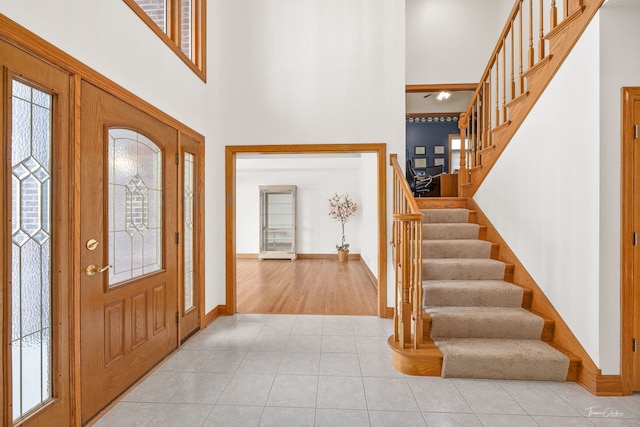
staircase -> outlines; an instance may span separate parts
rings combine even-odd
[[[500,244],[487,240],[487,227],[477,224],[477,211],[467,209],[466,198],[416,199],[421,213],[421,324],[412,331],[423,331],[418,345],[409,346],[395,340],[393,336],[389,338],[393,366],[404,374],[450,377],[532,380],[576,381],[582,359],[555,342],[555,321],[531,310],[535,293],[530,289],[513,282],[514,265],[500,261]]]
[[[426,340],[431,340],[443,355],[441,376],[449,377],[564,381],[568,378],[570,358],[545,342],[553,339],[554,323],[529,311],[532,292],[507,281],[513,276],[513,266],[497,260],[499,248],[490,242],[478,239],[484,231],[478,224],[469,223],[469,210],[460,208],[423,210],[423,305],[425,310],[423,332]]]
[[[487,219],[476,207],[472,197],[541,95],[604,0],[565,0],[561,2],[545,0],[516,1],[468,109],[459,120],[461,142],[458,198],[414,199],[395,154],[390,155],[393,174],[393,218],[392,243],[396,301],[394,313],[394,334],[389,338],[393,367],[406,374],[415,375],[557,380],[575,380],[593,393],[606,392],[607,381],[545,295]]]

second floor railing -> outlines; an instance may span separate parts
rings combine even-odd
[[[540,68],[551,58],[549,44],[554,35],[583,13],[586,4],[597,10],[603,0],[517,0],[514,5],[468,108],[459,121],[462,142],[461,147],[459,186],[463,186],[471,181],[470,171],[485,165],[484,155],[490,153],[496,142],[496,136],[500,130],[510,124],[514,109],[519,102],[527,97],[534,84],[528,77],[536,70]],[[540,92],[545,88],[536,88],[536,92]]]

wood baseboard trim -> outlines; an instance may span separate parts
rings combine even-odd
[[[328,253],[326,254],[297,254],[298,259],[328,259],[337,258],[337,253]],[[258,259],[259,254],[247,253],[236,253],[236,259]],[[360,254],[349,254],[349,260],[360,260],[361,258]]]
[[[365,261],[360,257],[360,262],[375,289],[378,289],[378,281],[371,270],[369,268]]]
[[[327,254],[297,254],[298,258],[301,259],[337,259],[338,256],[337,253],[329,253]],[[360,254],[354,254],[350,253],[348,256],[349,261],[350,260],[360,260],[361,258]]]
[[[256,252],[255,254],[251,253],[237,253],[236,255],[236,259],[258,259],[258,255]]]
[[[625,395],[622,385],[622,377],[619,375],[602,375],[599,370],[596,372],[581,368],[578,372],[578,376],[576,382],[588,391],[597,396],[620,396]]]
[[[209,312],[205,314],[205,327],[209,326],[209,325],[219,317],[223,315],[228,315],[227,310],[227,306],[223,305],[219,305]]]

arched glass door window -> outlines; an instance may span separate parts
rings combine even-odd
[[[109,274],[109,285],[112,286],[162,269],[162,205],[163,199],[162,180],[162,151],[155,143],[143,135],[130,129],[113,128],[109,130],[108,155],[109,227],[108,235],[109,247],[109,263],[112,267]]]

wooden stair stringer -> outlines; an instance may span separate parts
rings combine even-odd
[[[494,135],[493,144],[495,148],[491,153],[487,163],[483,163],[481,168],[476,172],[471,173],[471,185],[460,184],[459,194],[468,197],[472,197],[484,180],[533,107],[570,53],[572,49],[605,0],[584,0],[584,7],[574,12],[570,17],[566,18],[567,24],[560,23],[557,29],[550,31],[549,40],[549,51],[542,64],[527,77],[527,96],[509,109],[509,115],[510,125]]]
[[[467,198],[468,208],[476,211],[478,223],[487,226],[487,239],[500,244],[500,254],[499,259],[514,266],[512,283],[516,283],[525,288],[529,289],[532,293],[530,310],[544,318],[553,320],[554,326],[553,339],[547,343],[571,357],[570,371],[567,378],[576,377],[570,381],[575,381],[593,394],[598,395],[622,395],[621,383],[613,381],[607,376],[602,376],[601,372],[566,323],[528,272],[480,208],[472,198]]]

